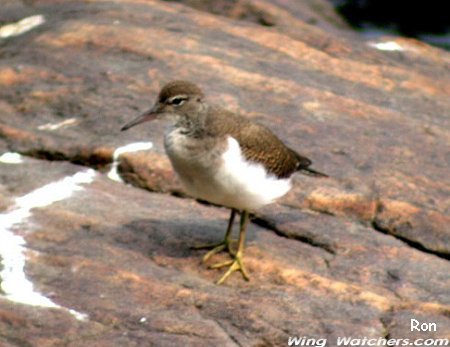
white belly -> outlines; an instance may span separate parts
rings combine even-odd
[[[255,209],[271,203],[288,192],[291,187],[290,179],[279,179],[275,176],[269,175],[261,164],[246,161],[242,153],[238,142],[232,137],[227,138],[228,143],[225,151],[217,149],[199,147],[204,152],[186,150],[186,141],[192,147],[194,139],[172,133],[166,137],[166,150],[179,177],[182,184],[190,195],[217,204],[238,209]]]

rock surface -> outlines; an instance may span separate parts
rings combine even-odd
[[[289,336],[328,338],[328,346],[335,346],[337,336],[401,338],[450,338],[450,145],[450,54],[413,40],[387,38],[382,42],[366,42],[325,16],[315,25],[304,22],[307,11],[293,11],[296,2],[236,1],[237,9],[260,8],[271,14],[273,25],[223,10],[223,17],[200,5],[205,2],[185,1],[196,9],[172,2],[128,0],[118,1],[40,1],[26,2],[7,0],[1,9],[0,23],[9,23],[40,13],[47,22],[22,35],[0,39],[0,153],[15,151],[24,155],[22,164],[0,163],[0,243],[11,233],[25,239],[25,275],[39,292],[61,307],[47,308],[14,302],[8,295],[0,297],[0,346],[286,346]],[[222,287],[213,283],[221,274],[200,263],[202,252],[189,249],[192,244],[218,241],[224,232],[229,211],[185,198],[161,146],[165,124],[153,123],[120,134],[119,127],[138,113],[150,107],[161,85],[173,78],[193,80],[205,89],[210,100],[271,127],[287,144],[313,159],[315,167],[331,175],[327,180],[296,176],[294,189],[278,203],[255,212],[249,231],[246,259],[253,280],[247,284],[236,274]],[[30,216],[13,225],[5,219],[17,209],[18,198],[49,184],[85,171],[89,167],[97,170],[93,182],[81,184],[70,196],[31,210]],[[116,149],[136,141],[152,141],[152,150],[122,154],[119,158],[118,172],[129,185],[107,179]],[[437,323],[437,332],[410,332],[410,319]],[[89,315],[82,321],[67,309]]]

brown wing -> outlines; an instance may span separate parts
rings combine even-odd
[[[252,122],[238,115],[236,115],[228,111],[215,109],[212,116],[208,118],[208,128],[215,135],[224,136],[229,135],[236,139],[239,143],[243,154],[247,160],[263,164],[270,173],[280,178],[285,178],[291,176],[295,171],[307,169],[311,162],[309,159],[300,155],[288,147],[280,140],[267,128],[262,125]]]

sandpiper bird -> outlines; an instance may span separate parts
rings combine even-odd
[[[265,126],[255,123],[241,116],[206,102],[202,90],[193,83],[185,81],[172,81],[163,87],[153,108],[123,126],[122,131],[144,122],[163,117],[171,118],[173,126],[165,136],[165,149],[176,172],[187,193],[198,199],[231,208],[231,212],[224,240],[217,244],[194,247],[198,249],[211,249],[203,258],[205,262],[213,255],[224,250],[230,253],[232,260],[216,264],[210,268],[230,267],[219,280],[218,284],[223,283],[234,271],[240,271],[245,279],[249,279],[243,263],[243,257],[246,227],[249,219],[249,211],[271,203],[288,192],[291,187],[290,177],[297,171],[308,175],[328,177],[324,174],[310,168],[311,160],[300,155],[285,145]],[[231,248],[231,234],[233,222],[237,211],[241,211],[240,228],[237,251],[233,252]]]

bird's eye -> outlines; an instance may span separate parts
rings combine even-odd
[[[178,106],[182,105],[186,100],[188,98],[184,97],[175,97],[168,102],[173,105]]]

